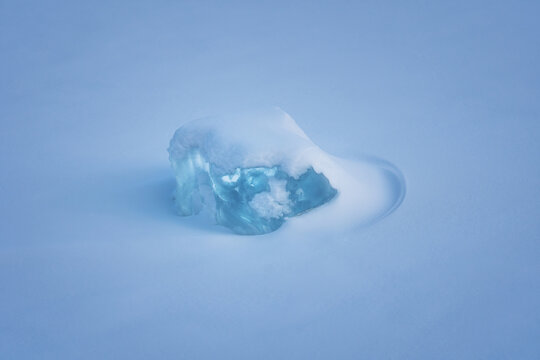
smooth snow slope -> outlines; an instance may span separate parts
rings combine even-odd
[[[0,347],[0,359],[538,359],[540,355],[540,227],[540,154],[539,5],[533,2],[464,1],[450,2],[227,2],[85,2],[0,1]],[[257,238],[236,236],[175,215],[170,197],[174,185],[165,148],[179,121],[266,105],[277,105],[287,110],[316,144],[330,153],[353,160],[371,154],[396,164],[407,179],[407,195],[398,210],[371,226],[341,234],[305,235],[285,229]]]

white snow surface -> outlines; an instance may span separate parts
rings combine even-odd
[[[326,154],[317,146],[308,137],[289,114],[277,107],[216,117],[198,119],[188,122],[177,130],[171,141],[169,150],[171,158],[181,158],[189,149],[197,148],[206,160],[214,165],[225,174],[232,173],[237,168],[246,168],[264,166],[269,167],[280,165],[290,176],[297,177],[306,171],[311,166],[317,171],[322,172],[329,159]]]
[[[251,2],[183,1],[128,2],[36,1],[2,1],[0,27],[0,75],[0,359],[32,360],[191,359],[203,360],[374,359],[415,360],[540,359],[540,96],[539,1],[378,2],[374,1]],[[273,104],[284,107],[323,151],[349,159],[333,161],[348,175],[349,188],[341,176],[330,179],[341,192],[333,202],[290,220],[277,231],[256,237],[236,235],[199,217],[177,217],[171,197],[175,184],[166,149],[173,133],[185,120]],[[360,153],[378,155],[395,163],[407,178],[407,196],[396,212],[373,225],[331,234],[304,231],[339,222],[355,224],[340,216],[363,219],[346,208],[370,210],[365,202],[383,192],[391,201],[395,169],[387,163],[359,157]]]

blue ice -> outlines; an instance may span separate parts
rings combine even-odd
[[[177,130],[169,148],[171,164],[175,173],[177,186],[174,195],[177,212],[184,216],[194,215],[206,209],[213,215],[217,224],[225,226],[239,234],[263,234],[276,230],[290,217],[302,214],[333,199],[338,192],[320,168],[314,168],[322,153],[303,132],[289,115],[278,109],[272,109],[268,111],[215,119],[200,119],[187,124]]]
[[[175,201],[178,213],[185,216],[194,215],[198,213],[205,207],[211,210],[215,217],[217,224],[225,226],[239,234],[249,235],[269,233],[279,228],[285,221],[289,217],[298,215],[326,203],[336,196],[337,190],[331,186],[330,181],[321,173],[317,173],[311,166],[297,178],[291,176],[278,166],[266,167],[237,168],[230,174],[220,175],[214,164],[208,163],[198,149],[194,149],[172,164],[177,173],[177,186],[175,194]]]

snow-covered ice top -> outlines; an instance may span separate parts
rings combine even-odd
[[[170,143],[169,151],[171,159],[182,158],[194,148],[198,149],[202,157],[208,162],[216,167],[216,171],[224,174],[233,172],[237,168],[267,167],[280,166],[289,176],[298,177],[310,167],[322,171],[323,163],[328,161],[326,154],[311,141],[290,115],[276,107],[268,109],[239,114],[198,119],[187,123],[178,129]]]

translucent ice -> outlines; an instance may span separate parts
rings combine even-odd
[[[227,118],[201,119],[187,124],[176,131],[169,148],[170,160],[176,176],[177,184],[174,202],[180,215],[193,215],[206,208],[214,215],[217,223],[225,226],[240,234],[261,234],[273,231],[280,227],[288,217],[295,216],[326,203],[336,196],[337,192],[319,167],[323,154],[309,139],[296,124],[292,118],[278,108],[266,112]]]
[[[278,229],[287,219],[329,203],[336,203],[340,206],[332,210],[335,219],[327,218],[317,220],[319,227],[326,222],[339,226],[353,214],[367,221],[381,215],[396,203],[396,196],[389,195],[390,183],[377,167],[348,162],[328,155],[313,143],[290,116],[277,107],[266,111],[222,117],[198,119],[188,123],[178,129],[171,140],[169,149],[170,161],[176,177],[175,204],[178,213],[183,216],[194,215],[204,210],[212,215],[216,222],[240,234],[264,234]]]

